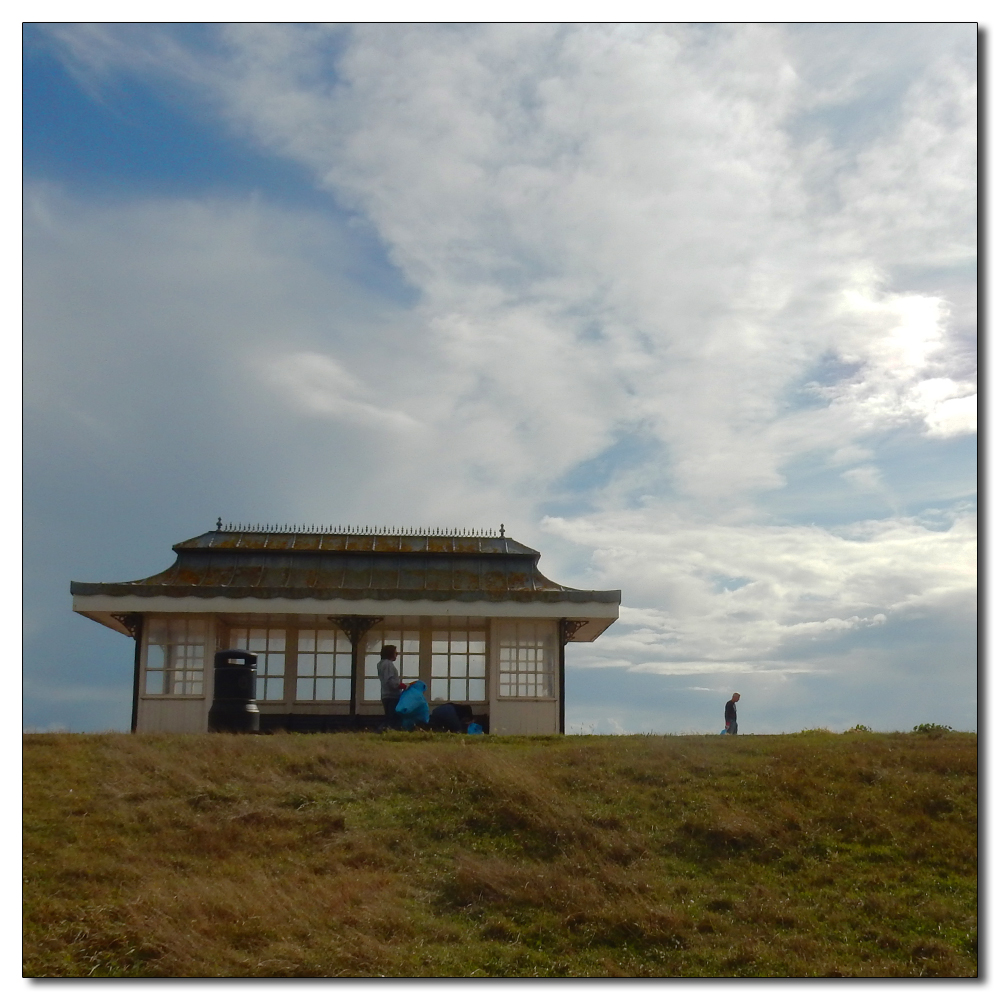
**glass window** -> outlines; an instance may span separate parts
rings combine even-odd
[[[432,701],[473,702],[486,700],[486,630],[463,629],[433,630],[431,657],[431,684],[430,697]]]
[[[251,628],[249,629],[233,629],[230,633],[230,648],[246,650],[257,654],[257,680],[256,699],[262,701],[279,701],[284,699],[285,648],[285,629]]]
[[[351,644],[349,638],[338,629],[300,629],[298,635],[296,701],[349,701],[351,685]]]
[[[554,698],[554,678],[556,658],[556,635],[554,623],[517,622],[500,624],[498,695],[502,698]]]
[[[202,696],[207,625],[204,620],[179,618],[161,619],[147,619],[146,628],[147,646],[144,694]]]
[[[381,687],[377,672],[382,645],[395,645],[397,649],[396,665],[403,681],[408,683],[419,678],[419,631],[415,629],[384,627],[375,627],[364,636],[365,650],[365,665],[363,698],[367,701],[381,701]]]

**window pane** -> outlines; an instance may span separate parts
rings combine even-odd
[[[464,679],[461,680],[450,680],[450,687],[449,700],[454,701],[462,701],[466,700],[466,683]]]
[[[485,638],[473,638],[472,635],[478,636],[482,633],[475,633],[470,635],[469,646],[469,653],[484,654],[485,652]]]
[[[150,619],[146,626],[147,641],[151,644],[166,644],[168,635],[165,620],[159,619]]]
[[[284,653],[270,653],[266,658],[266,671],[268,675],[280,675],[284,673]]]
[[[380,701],[380,683],[377,677],[373,680],[366,678],[364,684],[364,699],[368,701]]]
[[[448,680],[432,678],[431,687],[431,694],[432,700],[439,700],[443,701],[447,700],[448,694]]]
[[[350,680],[338,677],[335,681],[335,699],[341,701],[350,701]]]
[[[323,630],[318,632],[317,641],[317,647],[319,651],[331,653],[335,651],[336,645],[336,634],[331,630]]]
[[[336,653],[336,675],[350,677],[351,669],[351,653]]]
[[[266,681],[266,700],[281,700],[283,697],[283,679],[279,678],[273,678],[269,677]]]
[[[296,700],[311,700],[313,691],[313,680],[309,678],[304,679],[300,678],[297,682],[296,687]]]
[[[469,701],[486,701],[485,680],[478,680],[474,679],[469,681]]]
[[[301,652],[310,652],[315,650],[316,634],[315,630],[300,630],[298,636],[298,647]]]
[[[432,677],[446,677],[448,674],[448,659],[447,655],[432,655]]]
[[[277,630],[269,630],[268,637],[268,649],[282,651],[285,649],[285,632],[282,628]]]
[[[167,693],[164,688],[165,677],[165,673],[158,671],[148,671],[146,675],[145,690],[145,694],[162,694]]]
[[[454,633],[450,644],[452,653],[466,653],[468,650],[468,642],[467,638],[463,633],[455,637]]]
[[[165,666],[165,651],[163,645],[150,645],[147,650],[147,667],[154,670],[161,669]]]
[[[267,647],[267,630],[263,629],[251,629],[247,633],[248,637],[246,641],[248,650],[258,652],[266,651]]]
[[[332,700],[333,696],[333,681],[332,677],[326,677],[316,679],[316,692],[315,696],[316,700]]]
[[[486,660],[484,655],[469,654],[469,675],[473,677],[485,677]]]
[[[307,677],[314,675],[315,662],[314,655],[300,652],[297,658],[297,673],[299,677]]]
[[[318,653],[315,658],[316,662],[315,673],[319,676],[324,676],[329,677],[333,675],[333,653]]]
[[[448,653],[448,634],[445,632],[433,632],[432,653]]]

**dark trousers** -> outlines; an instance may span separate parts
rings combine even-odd
[[[400,724],[396,711],[396,707],[399,700],[399,695],[381,698],[386,718],[392,728],[399,728]]]

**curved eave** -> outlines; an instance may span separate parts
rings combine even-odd
[[[197,598],[210,598],[305,599],[323,600],[430,601],[557,603],[597,603],[621,605],[621,591],[545,590],[512,590],[494,591],[472,590],[324,589],[237,587],[204,587],[132,584],[102,584],[71,582],[71,594],[78,596]]]

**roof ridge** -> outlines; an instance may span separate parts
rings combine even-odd
[[[502,522],[498,531],[492,528],[459,528],[387,526],[353,525],[281,524],[248,524],[229,522],[224,526],[220,516],[213,533],[308,534],[391,537],[505,538],[505,526]]]

